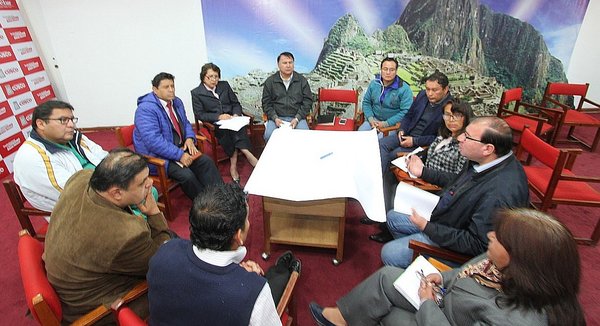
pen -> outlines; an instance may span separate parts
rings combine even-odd
[[[333,154],[333,152],[328,152],[330,153],[324,154],[324,155],[319,158],[322,159],[323,159]]]

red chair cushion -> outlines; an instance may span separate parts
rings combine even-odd
[[[524,129],[525,125],[529,126],[534,131],[537,127],[538,121],[520,116],[513,115],[509,115],[502,118],[507,122],[511,129],[520,132]],[[553,128],[553,126],[547,123],[543,122],[542,127],[541,134],[545,134]]]
[[[565,124],[587,125],[594,126],[600,126],[600,120],[597,119],[590,115],[573,109],[568,109],[566,113],[564,121]]]
[[[116,312],[119,325],[134,326],[144,326],[149,325],[142,319],[134,312],[129,307],[123,306]]]
[[[344,125],[340,125],[339,123],[340,117],[335,117],[334,125],[317,124],[314,130],[338,131],[354,131],[355,129],[355,120],[353,119],[347,119],[345,124]]]
[[[584,182],[568,181],[559,181],[555,191],[552,195],[552,200],[568,200],[591,201],[600,202],[600,193],[588,184]],[[553,170],[550,168],[543,166],[524,166],[525,173],[531,186],[543,193],[546,193],[549,180],[551,178]],[[563,175],[574,175],[571,171],[567,170],[563,170]]]

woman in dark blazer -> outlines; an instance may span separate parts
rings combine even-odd
[[[214,123],[220,120],[226,120],[236,116],[242,116],[242,108],[236,96],[228,82],[220,80],[220,68],[212,63],[208,63],[202,66],[200,76],[201,84],[191,91],[193,109],[196,119],[207,122]],[[242,152],[253,167],[257,162],[257,158],[250,152],[251,144],[247,134],[247,126],[237,131],[221,129],[216,125],[215,133],[219,143],[226,153],[230,158],[230,170],[231,176],[234,181],[239,183],[239,174],[237,170],[237,158],[238,150]]]

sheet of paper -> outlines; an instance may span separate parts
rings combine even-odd
[[[439,196],[423,190],[403,182],[400,182],[397,187],[394,202],[394,211],[405,214],[412,215],[412,208],[414,208],[417,213],[429,221],[431,217],[432,212],[436,206],[439,200]]]
[[[421,304],[418,292],[420,284],[420,278],[417,274],[417,271],[422,271],[425,276],[434,273],[440,274],[438,270],[422,256],[418,256],[405,270],[396,280],[393,284],[396,289],[418,310]]]
[[[252,194],[295,201],[300,201],[347,197],[357,199],[368,217],[376,221],[384,222],[386,217],[383,198],[383,185],[380,164],[380,157],[376,131],[352,132],[304,130],[278,128],[274,131],[244,189]]]
[[[217,121],[216,124],[220,126],[221,129],[226,129],[235,131],[239,131],[243,126],[249,125],[250,119],[250,117],[246,116],[236,116],[238,117],[233,117],[230,119]]]
[[[407,165],[408,159],[410,156],[418,153],[424,150],[422,147],[418,147],[410,153],[406,155],[399,157],[391,162],[391,163],[399,168],[405,172],[407,172],[411,178],[417,178],[416,176],[411,173],[410,172]]]

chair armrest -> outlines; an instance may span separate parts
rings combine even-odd
[[[144,155],[144,156],[148,161],[150,164],[154,165],[158,168],[164,168],[166,164],[166,160],[162,159],[147,155]]]
[[[550,97],[544,97],[542,101],[548,101],[555,105],[559,106],[562,110],[574,109],[569,106],[562,103]],[[547,107],[543,107],[547,110],[555,110],[557,109]]]
[[[560,178],[560,181],[566,181],[585,182],[600,183],[600,177],[577,176],[571,175],[567,175],[563,174]]]
[[[285,289],[277,306],[277,312],[280,318],[284,312],[288,305],[291,300],[293,291],[299,277],[299,273],[297,271],[293,271],[291,274]]]
[[[424,254],[459,263],[464,263],[468,261],[472,258],[449,250],[438,247],[433,246],[414,240],[409,240],[408,247],[413,250],[413,261],[419,254]]]
[[[379,131],[383,133],[384,136],[388,136],[389,132],[396,130],[398,130],[400,127],[400,123],[395,124],[395,125],[382,128],[379,129]]]
[[[600,104],[598,104],[598,103],[587,98],[584,97],[580,100],[583,102],[585,102],[593,105],[597,108],[593,108],[594,110],[598,108],[600,108]],[[591,108],[581,108],[584,109],[593,109]]]

